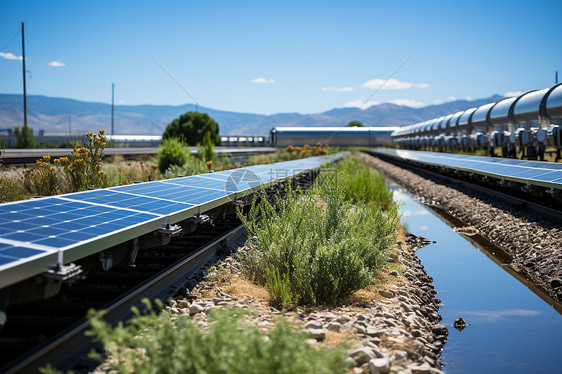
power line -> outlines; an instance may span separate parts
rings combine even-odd
[[[204,109],[206,108],[202,106],[175,78],[158,62],[152,55],[148,54],[149,57],[166,73],[182,90],[196,103],[197,107],[201,107]]]
[[[382,83],[373,93],[365,100],[361,106],[360,106],[344,120],[344,123],[352,117],[360,110],[365,106],[365,104],[371,100],[373,96],[377,94],[388,82],[391,79],[397,74],[414,55],[412,54]]]
[[[17,37],[15,36],[18,36],[19,35],[21,31],[18,28],[18,30],[11,38],[8,43],[5,43],[7,44],[0,49],[3,50]]]
[[[403,68],[414,55],[412,54],[382,83],[363,103],[361,106],[357,107],[357,109],[349,115],[346,118],[342,123],[342,125],[336,128],[328,138],[325,138],[325,144],[342,128],[346,127],[345,124],[351,118],[359,111],[363,109],[361,108],[376,95],[389,81],[391,79]]]

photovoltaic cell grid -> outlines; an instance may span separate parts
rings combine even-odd
[[[45,250],[23,247],[16,246],[11,244],[0,243],[0,265],[1,265],[28,258],[44,254],[49,253],[49,251]]]
[[[54,197],[34,200],[29,200],[13,204],[6,204],[0,205],[0,239],[5,243],[19,242],[21,246],[46,246],[54,248],[61,248],[70,246],[76,243],[97,237],[157,218],[160,216],[139,211],[126,210],[107,206],[90,204],[76,201],[70,201],[65,198]],[[90,191],[96,193],[99,191]]]
[[[62,252],[66,258],[67,254],[72,254],[71,258],[80,258],[79,252],[86,244],[99,243],[101,239],[109,237],[115,238],[118,233],[140,227],[148,233],[168,222],[173,223],[179,219],[224,203],[228,199],[244,195],[255,188],[291,177],[343,156],[339,154],[264,165],[251,166],[238,169],[161,181],[150,182],[82,192],[4,204],[0,204],[0,288],[23,279],[14,274],[13,268],[23,269],[20,274],[30,276],[23,267],[40,258]],[[95,249],[94,254],[112,245],[106,245]]]
[[[373,152],[380,154],[396,158],[424,163],[434,165],[438,165],[475,173],[501,179],[513,181],[520,183],[558,189],[562,189],[562,164],[542,161],[533,161],[488,157],[438,153],[434,152],[402,150],[386,149],[377,149]]]

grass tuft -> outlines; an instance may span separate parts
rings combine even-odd
[[[395,241],[395,227],[398,216],[396,205],[382,202],[363,191],[386,189],[384,184],[379,185],[376,178],[356,178],[346,170],[345,164],[331,173],[322,173],[313,186],[302,195],[288,189],[286,199],[280,199],[275,207],[265,199],[255,201],[247,216],[241,216],[250,236],[243,261],[245,275],[251,280],[269,289],[272,302],[287,307],[290,300],[302,305],[337,304],[356,291],[370,284],[386,259],[385,251]],[[255,218],[261,215],[263,219],[256,223]],[[374,196],[387,196],[381,192]]]
[[[214,310],[209,314],[210,326],[205,330],[201,330],[189,316],[163,313],[159,317],[150,308],[148,314],[142,315],[136,311],[137,316],[126,324],[120,324],[113,329],[102,320],[103,313],[91,313],[92,330],[89,334],[102,344],[109,357],[111,369],[118,373],[207,373],[211,374],[262,373],[341,373],[349,368],[344,345],[331,349],[313,347],[305,342],[307,335],[282,318],[266,334],[244,320],[247,311],[237,308]],[[100,355],[92,354],[94,358],[101,359]]]

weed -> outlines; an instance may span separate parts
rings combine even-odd
[[[143,161],[132,163],[127,163],[123,161],[115,163],[104,164],[102,170],[106,176],[108,186],[112,186],[123,185],[140,182],[144,182],[158,180],[162,178],[162,176],[159,172],[157,166],[149,162]]]
[[[196,158],[192,158],[187,162],[181,166],[173,165],[168,168],[164,174],[164,178],[167,179],[202,174],[209,172],[209,169],[206,164],[200,160]]]
[[[380,207],[386,210],[390,208],[393,204],[393,199],[392,192],[387,189],[385,183],[385,179],[383,175],[371,169],[367,164],[363,162],[355,155],[350,155],[343,160],[339,165],[339,170],[343,170],[348,177],[342,179],[344,193],[346,199],[354,203],[361,201],[370,204]]]
[[[163,313],[159,316],[150,308],[145,316],[134,310],[136,317],[125,324],[121,323],[113,329],[102,320],[103,313],[90,313],[92,330],[89,334],[102,343],[110,357],[109,364],[117,373],[251,373],[341,373],[350,367],[346,359],[345,345],[333,349],[317,348],[305,343],[307,335],[284,320],[279,320],[268,333],[266,338],[258,328],[244,321],[247,312],[242,309],[213,310],[209,317],[211,324],[206,331],[200,330],[190,317],[185,315],[173,316],[168,313]],[[93,354],[92,357],[101,360],[99,355]]]
[[[59,187],[57,171],[51,161],[51,156],[43,156],[42,159],[36,161],[38,167],[34,169],[27,169],[24,175],[24,184],[28,191],[36,195],[45,196],[52,196],[60,193],[60,187]]]
[[[24,186],[21,180],[14,178],[4,177],[0,177],[0,203],[6,202],[26,199],[30,197],[30,195]]]
[[[72,192],[104,187],[107,186],[107,179],[102,168],[102,160],[106,143],[105,130],[99,130],[98,134],[94,134],[89,131],[86,135],[88,142],[85,147],[75,148],[72,154],[68,157],[62,157],[54,161],[57,165],[62,166],[68,182],[66,189]]]
[[[214,151],[214,143],[212,139],[211,131],[206,131],[203,137],[203,141],[201,145],[197,144],[198,155],[199,159],[205,162],[212,162],[216,159],[216,155]]]
[[[385,250],[394,242],[396,222],[398,218],[397,207],[391,204],[385,211],[380,208],[381,204],[362,194],[355,195],[348,191],[353,182],[364,183],[371,179],[354,179],[343,167],[333,174],[322,173],[314,185],[302,195],[287,189],[285,199],[280,199],[275,207],[265,199],[255,201],[248,215],[241,217],[250,235],[247,251],[244,260],[246,277],[262,285],[270,284],[269,288],[280,294],[294,295],[297,302],[305,305],[334,304],[370,283],[385,260]],[[287,278],[290,284],[290,292],[284,289]],[[258,223],[254,219],[260,215],[264,218]],[[275,296],[271,298],[279,300],[284,298]],[[272,275],[278,279],[269,280]]]
[[[265,288],[267,289],[270,297],[270,303],[275,307],[281,309],[286,309],[295,304],[298,299],[291,288],[291,282],[287,273],[280,273],[278,269],[272,268],[267,271]]]

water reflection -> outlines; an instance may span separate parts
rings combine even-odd
[[[421,235],[435,242],[417,251],[428,274],[434,278],[435,289],[439,292],[438,296],[443,302],[440,312],[443,318],[442,323],[449,327],[449,339],[443,351],[444,371],[451,373],[495,373],[499,372],[520,373],[549,373],[560,372],[559,354],[562,350],[562,316],[515,278],[490,259],[463,236],[455,232],[437,215],[415,200],[400,186],[390,183],[396,201],[401,202],[402,221],[409,231],[416,235]],[[460,332],[451,326],[461,315],[468,325]]]
[[[541,312],[537,310],[512,309],[510,310],[491,310],[469,311],[463,311],[462,314],[467,315],[473,316],[473,321],[474,318],[482,320],[490,321],[502,319],[513,316],[535,316],[541,314]]]

